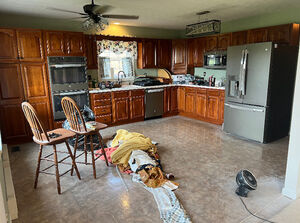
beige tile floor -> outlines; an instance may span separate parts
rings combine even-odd
[[[222,132],[221,127],[177,116],[169,118],[151,120],[109,128],[101,132],[105,139],[109,137],[117,130],[121,128],[142,133],[159,143],[158,147],[165,173],[172,172],[180,186],[175,193],[194,222],[262,222],[249,215],[234,192],[236,187],[235,178],[236,174],[240,169],[247,168],[254,173],[258,181],[258,189],[250,193],[245,201],[250,210],[263,217],[270,218],[290,204],[291,200],[281,195],[281,190],[283,186],[288,146],[288,137],[266,145],[246,141],[233,137]],[[124,175],[124,179],[129,189],[127,192],[114,167],[106,167],[104,161],[97,160],[97,180],[93,179],[91,166],[79,165],[82,181],[78,180],[76,176],[72,177],[68,174],[61,178],[62,195],[57,195],[55,176],[40,175],[38,187],[35,191],[33,185],[38,149],[34,143],[20,145],[20,152],[10,152],[10,156],[13,178],[19,211],[19,219],[13,222],[111,222],[118,223],[137,222],[150,223],[161,222],[155,202],[151,194],[138,184],[132,182],[130,176]],[[61,167],[62,172],[66,167]],[[60,149],[64,149],[63,145]]]

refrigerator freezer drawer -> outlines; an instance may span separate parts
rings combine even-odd
[[[264,140],[264,132],[265,124],[266,108],[264,107],[253,106],[233,103],[225,103],[224,110],[224,131],[244,138],[260,142],[262,143]]]

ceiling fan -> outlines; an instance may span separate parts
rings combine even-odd
[[[94,0],[92,0],[91,4],[87,4],[83,6],[83,8],[84,14],[83,12],[79,12],[68,10],[58,8],[54,8],[50,7],[49,9],[65,12],[77,14],[81,16],[75,18],[84,18],[87,20],[84,20],[83,25],[84,30],[97,29],[101,31],[105,29],[105,27],[109,24],[107,19],[139,19],[139,16],[131,15],[124,15],[108,14],[104,14],[112,8],[111,6],[105,5],[101,6],[94,3]]]

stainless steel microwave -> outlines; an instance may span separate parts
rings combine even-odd
[[[225,51],[214,51],[210,52],[206,52],[204,55],[204,66],[205,68],[218,69],[226,69],[227,59],[227,52]]]

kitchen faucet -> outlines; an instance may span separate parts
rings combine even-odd
[[[126,75],[124,71],[119,71],[118,74],[118,82],[120,83],[119,77],[121,72],[122,74],[123,72],[123,76],[126,77]]]

